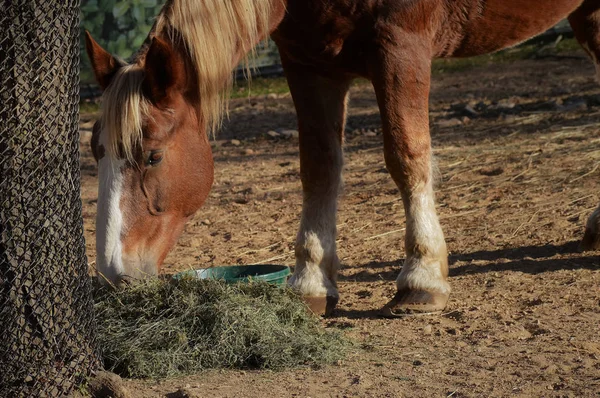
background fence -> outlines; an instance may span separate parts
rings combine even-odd
[[[95,348],[93,313],[81,215],[78,120],[79,82],[79,0],[0,0],[0,397],[22,397],[59,396],[67,393],[100,363]]]

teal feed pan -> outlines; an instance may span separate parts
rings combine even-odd
[[[201,279],[206,279],[223,280],[228,283],[248,282],[250,280],[260,280],[265,281],[271,284],[280,286],[285,284],[290,273],[289,267],[282,265],[250,265],[246,266],[224,266],[193,270],[182,272],[175,275],[178,279],[185,276],[189,276]]]

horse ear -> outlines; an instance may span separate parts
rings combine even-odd
[[[175,92],[184,90],[185,84],[185,68],[183,59],[175,48],[165,40],[155,37],[153,39],[145,59],[145,75],[143,85],[144,92],[154,103],[158,104],[166,100]]]
[[[99,84],[102,90],[106,89],[117,71],[121,66],[115,57],[114,57],[100,46],[92,37],[90,33],[85,31],[86,50],[92,66],[97,83]]]

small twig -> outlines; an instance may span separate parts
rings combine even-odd
[[[523,226],[528,224],[532,222],[535,217],[539,212],[540,211],[536,211],[527,222],[524,222],[522,223],[516,228],[511,237],[515,237],[517,233]]]
[[[236,257],[237,257],[253,252],[263,251],[271,248],[281,243],[282,242],[277,242],[275,243],[274,243],[265,247],[256,249],[251,249],[236,255]]]
[[[406,230],[406,228],[402,228],[400,229],[399,229],[376,235],[368,237],[364,239],[366,241],[371,240],[388,235],[404,231]]]
[[[530,170],[532,165],[532,161],[531,157],[533,156],[529,156],[529,161],[527,166],[525,170],[515,176],[511,178],[509,178],[509,181],[514,181],[518,178],[522,176]]]
[[[372,225],[372,223],[368,223],[364,225],[351,231],[351,233],[355,233],[360,231]]]
[[[465,160],[464,159],[447,165],[445,165],[445,168],[450,168],[461,164],[465,162]]]
[[[572,183],[589,175],[595,172],[600,166],[600,162],[597,162],[591,171],[588,172],[584,174],[569,181],[569,183]]]
[[[581,214],[590,212],[597,208],[597,206],[595,206],[593,207],[587,208],[579,211],[575,213],[570,214],[565,217],[567,220],[575,216],[579,216]]]
[[[292,251],[290,251],[281,255],[266,259],[260,261],[258,264],[264,264],[268,262],[276,260],[287,257],[288,256],[294,252]]]
[[[459,307],[461,308],[456,308],[446,312],[438,313],[435,312],[431,313],[416,313],[408,314],[403,316],[399,316],[399,318],[414,318],[418,317],[439,316],[443,316],[447,315],[463,310],[464,310],[468,307]]]
[[[89,262],[88,266],[91,267],[96,271],[97,275],[101,276],[104,280],[104,281],[108,283],[111,287],[116,289],[116,287],[113,282],[108,279],[104,274],[99,271],[95,265],[96,262],[94,261],[90,263]]]
[[[450,187],[441,190],[444,192],[449,192],[466,186],[470,184],[466,183],[464,184],[462,184]],[[449,178],[451,178],[455,175],[453,175]]]
[[[452,191],[459,188],[467,186],[467,188],[465,188],[465,190],[469,190],[479,186],[480,184],[481,186],[480,181],[476,181],[475,183],[471,184],[467,183],[455,186],[445,189],[439,190],[442,192],[447,192]]]
[[[440,220],[444,220],[446,219],[459,217],[470,214],[483,211],[482,209],[473,209],[475,210],[470,210],[465,212],[443,216],[440,217]]]
[[[595,194],[591,194],[584,196],[574,200],[568,203],[571,204],[572,204],[588,198],[591,197],[595,196]]]
[[[529,172],[529,168],[526,168],[525,170],[515,176],[511,178],[510,177],[510,181],[514,181],[518,178],[522,176],[527,173],[528,170]]]
[[[577,130],[578,132],[584,129],[589,127],[593,127],[595,128],[598,126],[597,123],[594,123],[590,124],[586,124],[579,126],[577,126]],[[562,125],[561,130],[573,130],[574,128],[574,126],[563,126]],[[562,135],[562,133],[559,133],[558,136]]]

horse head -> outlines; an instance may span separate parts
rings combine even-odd
[[[96,79],[103,91],[101,119],[95,124],[92,140],[92,150],[98,164],[99,187],[96,226],[97,269],[109,282],[117,283],[126,278],[136,278],[157,274],[164,259],[180,235],[186,223],[206,200],[213,182],[213,160],[204,122],[199,109],[200,100],[194,79],[190,78],[190,64],[185,58],[183,48],[160,38],[153,39],[144,57],[139,62],[128,64],[118,60],[102,48],[87,33],[86,46]]]

